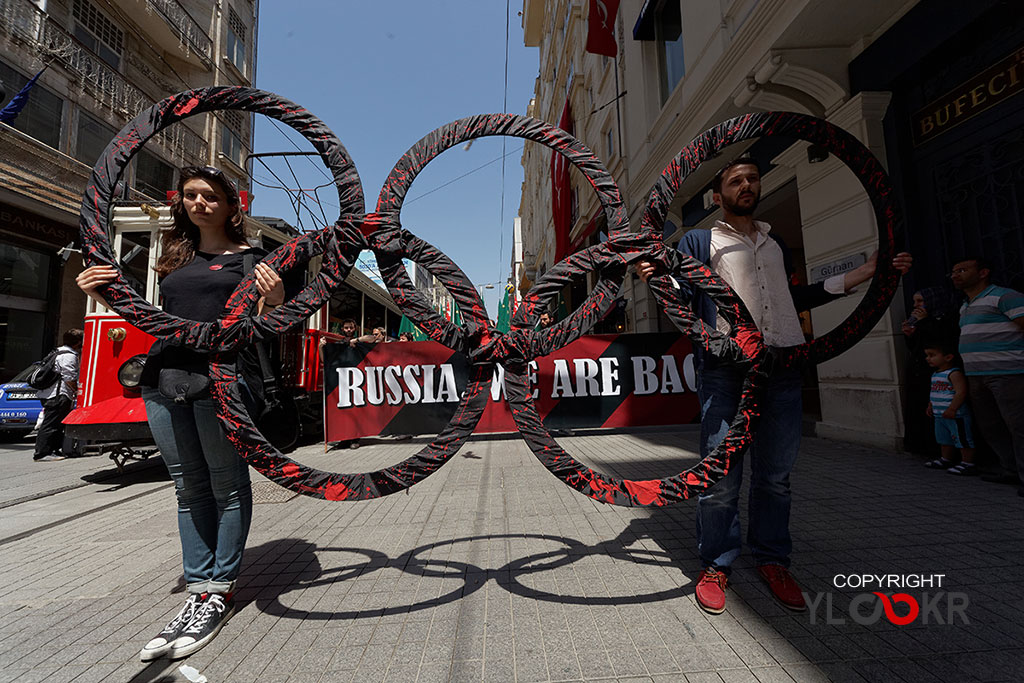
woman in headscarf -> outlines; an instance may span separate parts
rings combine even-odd
[[[952,292],[944,287],[927,287],[913,294],[913,310],[901,326],[908,349],[908,361],[906,367],[905,446],[908,450],[930,457],[938,457],[938,446],[935,440],[932,422],[925,412],[929,403],[932,369],[925,360],[924,348],[927,343],[938,339],[955,340],[959,330],[956,319]]]

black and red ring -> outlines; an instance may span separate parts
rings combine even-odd
[[[201,113],[225,109],[243,110],[266,115],[289,125],[309,140],[333,174],[338,191],[343,222],[350,222],[349,216],[361,217],[364,211],[363,192],[357,171],[343,145],[324,123],[301,107],[274,94],[252,88],[223,86],[186,91],[162,100],[130,121],[109,144],[93,170],[83,196],[80,223],[84,259],[87,265],[109,265],[120,271],[110,245],[107,230],[115,188],[132,158],[148,139],[171,124]],[[177,318],[154,306],[132,288],[122,276],[101,291],[110,305],[130,323],[151,335],[202,351],[230,351],[261,337],[278,334],[299,323],[317,310],[329,297],[332,290],[321,285],[325,279],[345,279],[344,264],[336,262],[339,254],[336,229],[297,237],[268,256],[267,263],[281,274],[319,253],[325,253],[324,277],[314,281],[287,305],[259,317],[246,315],[258,297],[254,284],[255,274],[248,275],[228,303],[226,315],[216,322],[204,323]]]
[[[505,114],[470,117],[441,128],[422,139],[397,164],[382,191],[375,215],[361,216],[362,192],[355,169],[340,143],[321,122],[288,101],[266,92],[245,88],[209,88],[170,97],[133,120],[109,146],[95,169],[83,200],[82,232],[88,264],[105,263],[116,267],[102,225],[106,224],[114,186],[134,152],[158,130],[189,115],[217,109],[239,109],[273,116],[296,128],[315,145],[336,178],[344,215],[333,228],[294,239],[268,256],[267,263],[282,273],[320,252],[326,255],[321,273],[294,301],[261,318],[246,317],[257,297],[252,275],[244,279],[230,299],[227,314],[214,324],[184,321],[151,306],[120,279],[104,292],[115,311],[150,334],[214,353],[210,367],[223,422],[233,443],[250,464],[274,481],[300,493],[333,500],[361,500],[403,490],[437,470],[472,432],[484,408],[495,361],[505,363],[510,402],[518,426],[543,464],[566,483],[599,500],[625,505],[665,505],[711,485],[727,471],[730,457],[748,445],[756,412],[756,386],[764,374],[765,349],[751,320],[731,290],[704,265],[668,252],[653,235],[686,174],[722,147],[751,137],[786,134],[824,144],[845,163],[864,162],[857,172],[886,228],[880,254],[884,274],[872,284],[876,307],[860,305],[839,333],[812,351],[797,346],[785,356],[789,364],[839,353],[857,340],[884,311],[898,277],[884,268],[894,250],[895,216],[885,175],[869,152],[852,137],[822,121],[793,114],[757,114],[726,122],[697,138],[667,169],[651,195],[641,233],[629,235],[625,210],[613,180],[589,150],[562,130],[536,120]],[[389,289],[413,320],[437,340],[470,354],[473,364],[470,383],[452,421],[430,445],[408,460],[378,472],[350,474],[324,472],[293,462],[266,443],[245,412],[231,356],[221,355],[255,339],[285,331],[315,311],[344,280],[360,248],[372,247],[383,262]],[[723,445],[692,470],[667,479],[638,482],[607,477],[585,467],[560,450],[543,427],[525,391],[524,363],[578,338],[609,309],[627,265],[645,257],[669,265],[674,274],[710,293],[730,320],[735,334],[727,339],[708,330],[682,302],[674,301],[656,284],[654,289],[682,329],[713,354],[741,363],[748,371],[740,410]],[[608,215],[610,240],[558,263],[526,296],[511,333],[503,338],[491,330],[475,289],[461,271],[435,248],[400,228],[398,217],[404,197],[414,177],[434,156],[454,145],[483,135],[512,135],[537,141],[566,156],[592,183]],[[424,264],[445,283],[468,317],[465,331],[441,319],[415,290],[400,264],[404,255]],[[573,277],[597,268],[601,273],[598,285],[585,303],[559,324],[537,335],[530,329],[543,303]]]
[[[651,191],[642,219],[640,231],[659,240],[669,208],[686,178],[701,164],[715,157],[729,145],[760,137],[784,137],[807,142],[823,147],[850,170],[862,185],[872,206],[878,233],[878,262],[876,274],[860,303],[841,324],[824,335],[797,346],[773,349],[777,364],[787,367],[795,367],[805,363],[822,363],[846,351],[867,334],[882,318],[899,285],[900,273],[892,264],[897,244],[903,240],[902,220],[895,203],[893,190],[884,168],[867,147],[851,134],[825,120],[794,112],[761,112],[744,115],[723,122],[699,135],[670,162]],[[654,289],[667,314],[685,331],[692,325],[692,313],[665,277],[652,279]],[[720,342],[728,336],[710,328],[701,332],[708,340]]]

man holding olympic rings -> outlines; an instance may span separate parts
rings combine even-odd
[[[713,179],[713,198],[724,214],[711,230],[690,230],[679,244],[680,251],[711,267],[740,297],[769,346],[783,347],[804,344],[798,313],[839,298],[875,275],[877,252],[862,266],[814,285],[793,285],[793,268],[788,249],[767,223],[753,219],[761,195],[761,176],[757,162],[742,156],[723,167]],[[774,595],[785,607],[799,612],[807,608],[801,589],[788,571],[792,546],[789,527],[791,497],[789,477],[799,449],[802,427],[801,377],[798,369],[784,368],[771,373],[762,396],[760,420],[751,447],[751,478],[747,540],[760,575]],[[732,563],[738,558],[742,545],[738,505],[744,458],[734,457],[728,474],[697,500],[697,545],[703,567],[695,591],[697,602],[705,611],[717,614],[725,609],[725,592]],[[701,457],[706,457],[724,437],[737,411],[743,377],[737,369],[697,350],[698,394],[701,405]],[[709,296],[680,283],[699,318],[715,327],[716,309]],[[892,265],[902,273],[907,273],[913,259],[905,252],[896,255]],[[641,261],[636,268],[645,283],[658,269],[652,262]],[[716,324],[729,329],[722,319]]]

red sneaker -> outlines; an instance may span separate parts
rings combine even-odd
[[[695,597],[700,607],[709,613],[716,614],[723,613],[725,606],[725,589],[728,583],[728,576],[709,566],[700,572],[695,590]]]
[[[780,564],[765,564],[757,567],[758,573],[767,584],[773,595],[786,607],[795,611],[806,611],[806,603],[800,588],[787,569]]]

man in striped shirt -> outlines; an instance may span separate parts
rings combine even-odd
[[[968,380],[970,397],[978,426],[982,435],[999,457],[1002,472],[985,480],[1019,485],[1018,494],[1024,496],[1021,478],[1024,473],[1024,293],[990,284],[991,268],[985,259],[972,257],[957,261],[950,275],[954,286],[968,297],[960,311],[960,335],[959,348]]]

